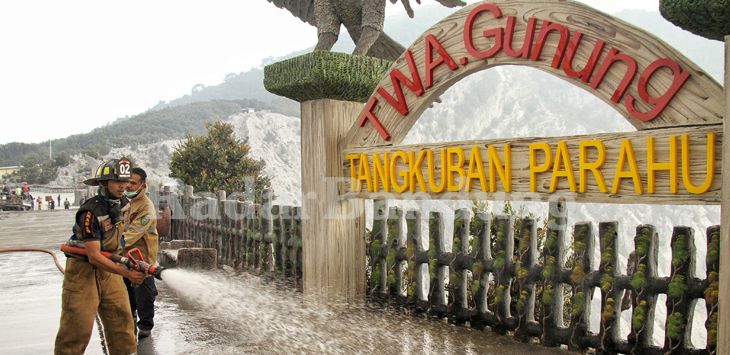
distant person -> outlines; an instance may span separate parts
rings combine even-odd
[[[49,210],[54,210],[55,208],[55,201],[51,198],[49,201]]]
[[[68,199],[69,198],[65,198],[64,203],[64,209],[68,210],[70,207],[70,203]]]
[[[31,205],[31,211],[34,210],[35,206],[35,201],[32,195],[29,194],[29,197]]]
[[[2,193],[6,195],[10,195],[10,191],[8,186],[6,184],[4,187],[3,185]]]
[[[128,160],[114,159],[100,164],[93,177],[83,182],[90,186],[99,186],[99,191],[97,195],[88,199],[79,209],[75,216],[73,232],[69,242],[75,245],[82,244],[86,255],[67,253],[66,266],[63,281],[60,324],[55,341],[55,354],[83,354],[90,340],[94,324],[94,319],[97,312],[102,321],[109,354],[137,354],[137,344],[134,333],[134,327],[128,297],[122,277],[126,277],[136,284],[141,284],[145,278],[145,273],[134,271],[114,262],[102,255],[102,251],[117,254],[122,251],[122,234],[126,228],[130,207],[124,193],[130,176],[131,164]]]
[[[57,204],[60,208],[61,204],[61,197],[59,193],[57,196]]]
[[[38,208],[39,211],[42,210],[42,200],[39,195],[39,197],[36,200],[36,201]]]
[[[125,194],[130,200],[130,220],[123,237],[124,253],[134,248],[138,248],[141,252],[144,259],[151,265],[157,265],[158,238],[157,227],[157,212],[151,199],[147,196],[146,173],[142,168],[134,167],[131,171],[131,177]],[[133,287],[130,280],[124,279],[128,292],[132,314],[137,324],[139,338],[149,337],[154,324],[154,304],[157,293],[154,278],[148,276],[140,286]]]

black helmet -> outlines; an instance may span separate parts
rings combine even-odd
[[[100,181],[116,180],[121,181],[130,181],[132,165],[130,161],[126,159],[114,159],[101,163],[94,173],[92,178],[85,180],[84,184],[91,186],[98,186]]]

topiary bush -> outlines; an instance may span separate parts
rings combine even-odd
[[[275,94],[300,102],[318,99],[332,99],[348,101],[365,102],[374,90],[380,80],[384,77],[392,62],[386,60],[370,57],[323,51],[315,51],[310,53],[266,66],[264,70],[264,85],[267,90]]]
[[[660,12],[664,18],[683,29],[703,37],[720,41],[724,41],[724,36],[730,35],[730,0],[660,0]]]

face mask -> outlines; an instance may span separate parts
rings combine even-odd
[[[132,199],[139,195],[139,191],[144,188],[144,185],[142,185],[142,188],[138,191],[125,191],[124,194],[127,198]]]

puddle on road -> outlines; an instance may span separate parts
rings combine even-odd
[[[289,353],[293,352],[314,353],[380,353],[395,354],[418,353],[469,353],[492,354],[515,353],[552,354],[565,352],[533,345],[519,343],[506,336],[498,336],[486,331],[481,331],[394,313],[387,311],[352,305],[324,306],[305,303],[301,293],[279,289],[271,284],[263,284],[260,278],[246,274],[226,275],[219,272],[197,272],[172,269],[163,273],[165,287],[170,288],[177,296],[181,313],[192,312],[205,315],[195,319],[208,324],[198,324],[198,329],[205,328],[210,329],[210,334],[196,334],[196,343],[208,336],[207,346],[195,351],[209,353]]]

